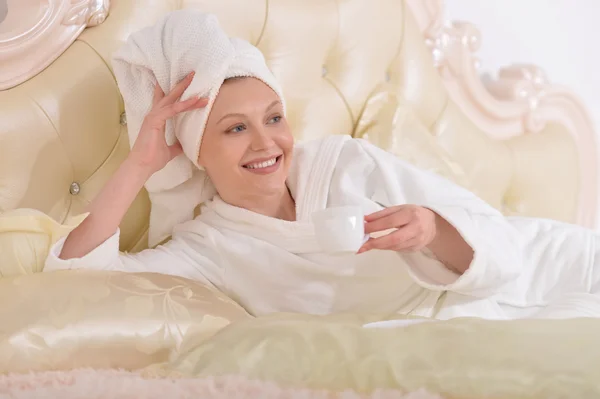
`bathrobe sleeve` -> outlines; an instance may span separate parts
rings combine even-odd
[[[436,174],[420,169],[377,147],[363,140],[356,140],[362,154],[361,158],[370,166],[364,165],[371,171],[368,178],[373,195],[384,199],[386,206],[410,204],[426,207],[434,211],[451,224],[474,251],[474,257],[467,271],[461,275],[451,272],[428,251],[401,254],[406,260],[409,266],[409,272],[419,285],[432,290],[449,291],[480,297],[486,297],[501,292],[506,283],[514,281],[521,273],[523,260],[520,233],[500,212],[469,191]]]
[[[52,246],[44,266],[44,272],[74,269],[86,269],[131,272],[149,272],[173,275],[199,281],[213,287],[222,288],[223,283],[222,268],[218,266],[218,255],[214,249],[207,245],[202,236],[186,227],[192,221],[176,227],[172,235],[172,239],[165,244],[135,253],[124,253],[119,251],[119,240],[120,230],[118,230],[104,242],[83,257],[64,260],[58,257],[64,244],[66,237],[60,240]]]

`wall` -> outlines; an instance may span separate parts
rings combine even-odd
[[[600,80],[597,76],[600,72],[600,51],[597,46],[600,39],[600,1],[595,0],[446,0],[446,19],[467,21],[476,25],[482,34],[482,46],[477,54],[481,61],[482,74],[488,72],[493,74],[501,67],[513,63],[531,63],[543,67],[550,81],[567,86],[582,98],[592,114],[596,128],[600,131]]]

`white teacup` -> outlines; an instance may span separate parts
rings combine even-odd
[[[364,232],[364,214],[362,208],[357,206],[344,206],[329,208],[315,212],[311,214],[316,236],[321,248],[324,252],[347,253],[356,253],[360,248],[368,239]]]

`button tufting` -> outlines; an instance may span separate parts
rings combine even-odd
[[[326,66],[324,64],[322,67],[322,77],[325,77],[327,75],[328,71]]]
[[[72,184],[71,182],[70,188],[69,190],[70,194],[74,195],[78,195],[80,192],[80,187],[79,183],[75,182],[73,182]]]
[[[124,111],[120,116],[120,124],[124,126],[127,124],[127,119],[126,114]]]

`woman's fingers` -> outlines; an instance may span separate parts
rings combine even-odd
[[[164,93],[158,83],[157,82],[154,88],[153,99],[152,103],[153,107],[161,101],[164,97]]]
[[[196,109],[204,108],[208,103],[208,99],[204,98],[192,97],[192,98],[182,101],[171,104],[167,106],[160,111],[160,118],[165,121],[170,118],[171,118],[180,113]]]
[[[409,224],[391,233],[381,237],[369,239],[360,249],[357,253],[361,253],[373,249],[394,249],[407,245],[408,242],[418,237],[418,226]]]
[[[366,219],[365,229],[365,233],[368,234],[375,232],[401,227],[409,223],[412,219],[412,213],[407,209],[400,208],[394,210],[391,212],[384,213],[383,211],[378,212],[380,215],[369,220]],[[371,216],[376,214],[372,214]]]
[[[365,221],[370,222],[390,215],[394,213],[398,210],[398,207],[388,207],[379,211],[365,216]]]
[[[152,131],[160,135],[164,135],[164,128],[166,121],[179,113],[205,107],[208,103],[208,99],[194,97],[187,100],[172,104],[164,108],[155,110],[147,115],[147,122],[149,126],[152,126]]]
[[[160,101],[160,106],[164,106],[175,103],[181,96],[190,84],[192,82],[195,72],[192,72],[183,79]]]

